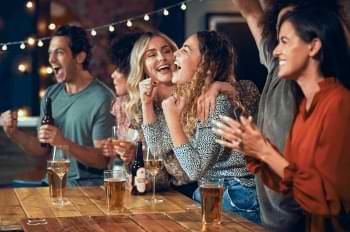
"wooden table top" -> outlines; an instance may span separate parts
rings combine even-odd
[[[35,231],[149,231],[264,231],[261,227],[237,215],[229,214],[224,213],[222,225],[216,225],[203,227],[201,221],[200,205],[180,193],[174,192],[166,192],[157,194],[164,202],[160,204],[152,205],[145,204],[145,199],[151,198],[151,195],[139,196],[134,196],[127,194],[125,200],[125,209],[123,213],[113,212],[108,213],[105,198],[105,194],[102,187],[80,187],[67,189],[65,197],[70,201],[70,204],[60,207],[51,204],[49,197],[49,191],[47,187],[41,188],[28,188],[0,189],[0,230],[5,231],[14,230]],[[45,218],[47,223],[30,225],[27,224],[29,218]]]

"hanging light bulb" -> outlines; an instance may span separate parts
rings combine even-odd
[[[115,27],[112,25],[109,26],[109,31],[112,32],[116,31],[115,30]]]
[[[20,45],[20,49],[22,49],[22,50],[26,48],[25,43],[23,41]]]
[[[184,3],[182,3],[180,8],[182,9],[180,10],[186,10],[187,8],[186,4]]]
[[[127,20],[127,24],[125,24],[129,27],[132,27],[133,24],[132,24],[131,20]]]
[[[163,15],[166,16],[170,15],[169,14],[169,11],[166,9],[163,10]]]
[[[92,29],[91,32],[91,36],[96,36],[97,34],[96,30],[94,29]]]
[[[37,44],[38,47],[43,47],[44,45],[43,41],[41,40],[39,40]]]
[[[4,44],[1,49],[3,50],[1,51],[6,51],[7,50],[7,46],[8,45]]]
[[[151,20],[150,19],[150,18],[148,14],[145,14],[144,16],[144,20],[147,21]]]
[[[29,37],[27,40],[28,45],[33,46],[35,43],[35,39],[33,37]]]

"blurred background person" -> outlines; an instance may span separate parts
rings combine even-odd
[[[112,41],[111,48],[112,61],[115,68],[110,77],[113,81],[114,89],[117,96],[114,101],[111,108],[111,112],[115,119],[115,123],[117,131],[115,131],[116,135],[120,135],[124,136],[131,125],[127,117],[125,110],[125,105],[128,100],[127,81],[130,70],[130,56],[134,43],[139,39],[143,32],[132,32],[121,36]],[[125,165],[129,165],[134,158],[136,150],[134,144],[124,142],[112,143],[112,137],[104,142],[103,148],[103,152],[105,156],[111,157],[110,167],[113,167],[113,164],[120,166],[124,162]],[[121,158],[123,162],[119,162]]]

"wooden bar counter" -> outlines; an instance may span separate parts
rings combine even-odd
[[[61,208],[50,203],[48,188],[28,188],[0,189],[0,231],[22,230],[27,231],[82,231],[86,232],[91,231],[172,231],[249,231],[265,231],[263,228],[237,215],[224,213],[221,225],[202,225],[201,218],[200,205],[180,193],[174,192],[166,192],[157,194],[158,198],[163,199],[163,203],[152,205],[145,204],[145,199],[149,199],[152,195],[138,196],[133,196],[126,193],[125,204],[125,209],[122,213],[118,212],[108,212],[105,197],[104,191],[102,187],[83,187],[67,189],[65,196],[71,203]],[[33,223],[28,223],[28,219],[33,219]],[[42,224],[42,219],[45,219]]]

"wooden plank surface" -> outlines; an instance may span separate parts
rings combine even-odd
[[[138,214],[132,216],[132,219],[146,231],[153,232],[185,232],[189,230],[179,224],[171,218],[169,217],[165,214]]]
[[[193,209],[200,209],[200,204],[194,201],[190,198],[182,194],[180,194],[177,192],[172,191],[170,192],[163,192],[159,194],[164,197],[168,200],[172,202],[186,210]]]
[[[26,231],[33,231],[37,232],[46,231],[81,231],[85,232],[92,231],[161,231],[224,231],[241,231],[245,232],[254,231],[265,231],[260,227],[237,215],[223,214],[222,225],[202,225],[201,220],[201,213],[199,204],[193,201],[185,196],[175,192],[166,192],[157,194],[158,198],[163,199],[164,203],[153,205],[145,204],[145,199],[151,198],[151,194],[144,196],[133,196],[126,193],[125,200],[125,209],[122,213],[118,212],[108,212],[107,210],[104,189],[100,187],[83,187],[67,189],[66,197],[71,203],[63,207],[55,206],[50,202],[48,188],[29,188],[7,189],[0,189],[0,230],[20,229],[21,224]],[[35,225],[27,223],[29,218],[45,218],[47,223]],[[7,229],[3,227],[8,225]]]
[[[116,216],[98,217],[92,217],[97,224],[105,231],[110,232],[120,231],[121,232],[128,232],[132,231],[139,232],[143,232],[144,230],[128,216],[120,215]]]
[[[216,231],[225,232],[230,232],[237,231],[248,232],[255,231],[244,226],[238,221],[230,215],[223,213],[221,223],[220,225],[214,224],[206,225],[202,224],[201,219],[201,210],[199,209],[195,209],[193,210],[189,210],[185,212],[179,213],[171,213],[167,215],[173,220],[180,224],[184,227],[191,231],[199,231],[218,232]]]
[[[25,214],[18,200],[14,191],[14,189],[7,188],[5,189],[1,189],[0,192],[0,212],[1,210],[0,219],[0,230],[4,231],[9,230],[13,230],[20,229],[18,222],[21,220],[19,219],[25,218]]]
[[[162,195],[156,195],[158,198],[163,200],[163,203],[154,205],[148,204],[145,203],[145,199],[151,199],[151,194],[140,196],[134,196],[130,194],[125,194],[124,203],[125,208],[123,212],[119,212],[115,211],[108,212],[105,197],[105,193],[103,188],[89,187],[83,187],[85,188],[80,188],[83,193],[102,211],[107,215],[133,214],[153,213],[157,213],[162,212],[162,213],[171,212],[184,212],[186,208],[179,205],[180,200],[182,203],[191,202],[192,205],[194,203],[190,199],[185,201],[181,201],[182,197],[179,198],[176,203],[176,197],[170,193],[169,197]],[[179,193],[175,193],[176,195],[180,195]]]

